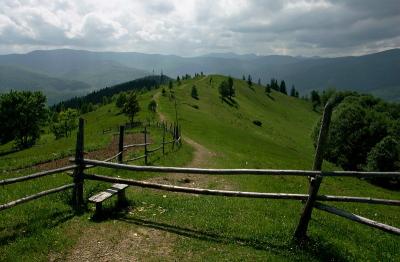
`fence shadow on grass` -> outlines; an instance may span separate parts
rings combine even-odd
[[[41,219],[33,218],[27,221],[21,222],[16,224],[11,227],[7,226],[0,226],[0,246],[6,245],[17,240],[21,238],[25,238],[38,233],[42,229],[49,229],[54,228],[66,222],[75,216],[75,214],[68,210],[67,211],[55,212]],[[32,223],[32,221],[40,221],[40,224]]]
[[[273,239],[277,236],[272,235],[261,239],[256,239],[221,235],[201,230],[197,230],[185,227],[160,222],[152,221],[140,218],[128,217],[125,212],[113,212],[108,214],[106,219],[113,219],[130,224],[163,231],[181,236],[214,243],[230,245],[236,245],[250,248],[261,251],[266,251],[278,255],[293,259],[294,256],[302,254],[304,256],[320,261],[344,261],[347,259],[334,246],[329,243],[322,243],[316,240],[310,239],[301,247],[294,241],[290,241],[279,244],[273,243],[276,241],[268,241],[268,239]]]

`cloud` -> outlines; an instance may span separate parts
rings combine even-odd
[[[85,0],[2,0],[0,7],[0,53],[24,52],[36,49],[63,48],[76,48],[94,50],[129,51],[184,55],[188,56],[214,52],[227,52],[269,54],[311,55],[334,56],[366,53],[400,47],[400,6],[397,0],[376,1],[372,0],[304,0],[300,1],[284,0],[280,1],[268,0],[159,0],[139,1],[121,0],[107,1]]]

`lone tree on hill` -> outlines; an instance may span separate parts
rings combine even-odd
[[[116,106],[119,108],[123,108],[123,107],[126,102],[126,94],[123,92],[121,92],[118,96],[116,100]]]
[[[227,97],[228,97],[230,92],[229,91],[229,85],[227,81],[225,80],[221,82],[218,89],[221,97],[221,101],[222,100]]]
[[[298,91],[297,91],[294,86],[293,84],[290,92],[290,96],[294,97],[298,97],[299,95]]]
[[[271,88],[270,84],[267,84],[265,88],[265,92],[268,94],[271,93]]]
[[[282,80],[280,86],[280,92],[287,95],[286,85],[284,80]]]
[[[134,118],[139,111],[140,111],[140,107],[138,102],[136,93],[134,92],[130,92],[127,96],[127,100],[125,104],[124,105],[122,112],[129,117],[131,123],[133,123]]]
[[[228,97],[231,99],[234,95],[235,97],[235,92],[233,79],[230,75],[228,78]]]
[[[281,91],[280,90],[277,80],[273,78],[271,78],[270,82],[270,86],[273,90],[277,91]]]
[[[173,82],[171,81],[169,81],[169,85],[168,85],[170,92],[172,90],[173,86]]]
[[[195,85],[193,85],[191,91],[191,97],[198,100],[199,99],[198,97],[198,93],[197,89]]]
[[[77,123],[78,111],[74,109],[68,108],[68,109],[59,113],[54,115],[52,125],[51,123],[50,129],[57,139],[58,139],[62,137],[67,137],[71,136],[72,131],[77,128]]]
[[[311,100],[313,108],[313,110],[316,110],[317,107],[321,105],[321,101],[318,91],[312,90],[310,96],[311,96]]]
[[[151,100],[149,104],[148,105],[149,112],[150,111],[154,113],[156,112],[157,104],[155,100]]]
[[[251,75],[249,74],[247,79],[247,83],[249,87],[252,87],[253,84]]]
[[[47,116],[47,112],[45,107],[46,97],[41,92],[21,91],[12,91],[8,93],[0,95],[0,144],[15,140],[17,148],[26,148],[34,144],[40,136],[41,127],[45,122]]]

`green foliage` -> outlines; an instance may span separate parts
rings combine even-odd
[[[254,120],[253,123],[254,124],[257,126],[261,126],[260,127],[262,126],[262,122],[258,120]]]
[[[164,87],[162,89],[162,96],[166,96],[166,91]]]
[[[400,166],[399,159],[399,142],[393,136],[387,136],[380,141],[380,142],[376,144],[368,154],[367,159],[367,171],[390,171],[399,170]]]
[[[387,111],[381,111],[387,106],[381,106],[386,103],[371,96],[359,95],[353,95],[345,96],[339,93],[336,99],[337,102],[342,100],[333,112],[325,158],[330,161],[339,165],[346,170],[360,170],[373,168],[383,168],[383,166],[378,164],[379,160],[378,155],[382,153],[382,148],[386,148],[389,142],[393,140],[392,138],[385,138],[389,135],[396,139],[399,139],[397,129],[392,127],[397,126],[398,120],[390,116]],[[396,161],[388,156],[386,160],[392,159],[390,166],[386,161],[386,168],[393,168]],[[319,128],[319,124],[314,131],[314,141],[316,141]],[[377,170],[381,172],[387,170]]]
[[[171,81],[169,81],[168,86],[169,90],[171,91],[173,88],[173,82]]]
[[[199,99],[198,97],[198,93],[197,89],[195,85],[193,85],[191,91],[191,97],[197,100]]]
[[[276,79],[272,78],[270,81],[270,86],[273,90],[278,91],[280,91],[280,86],[279,88],[278,81]]]
[[[62,137],[67,137],[71,136],[72,131],[76,129],[77,127],[77,123],[78,111],[74,109],[68,109],[66,110],[54,115],[53,120],[53,121],[50,126],[50,128],[51,132],[55,135],[56,139],[58,139]]]
[[[311,98],[311,101],[314,112],[318,106],[321,106],[321,99],[319,95],[318,91],[312,90],[310,94]]]
[[[218,88],[218,89],[221,99],[223,99],[229,96],[230,92],[229,87],[229,83],[225,80],[221,82]]]
[[[232,77],[230,75],[228,78],[228,97],[231,98],[235,96],[234,82]]]
[[[286,85],[284,80],[282,80],[280,86],[279,91],[282,93],[287,95]]]
[[[290,96],[298,98],[299,96],[299,92],[296,90],[294,85],[293,84],[290,92]]]
[[[135,92],[130,92],[127,96],[127,100],[123,107],[122,112],[126,115],[127,115],[130,120],[131,123],[133,123],[134,118],[140,110],[139,104],[137,98],[137,96]]]
[[[268,94],[271,93],[271,88],[270,84],[267,84],[265,88],[265,92]]]
[[[19,91],[13,91],[0,95],[0,143],[6,143],[14,139],[18,148],[26,148],[34,144],[40,136],[41,127],[44,123],[46,119],[47,113],[45,105],[46,101],[46,97],[41,92]]]
[[[251,75],[249,74],[247,79],[247,83],[250,88],[251,88],[253,84]]]
[[[127,97],[125,92],[122,92],[118,94],[116,101],[116,105],[117,107],[122,109],[127,100]]]
[[[156,112],[157,108],[157,104],[155,100],[151,100],[148,105],[148,110],[154,113]]]

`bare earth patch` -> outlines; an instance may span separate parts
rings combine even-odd
[[[91,159],[102,160],[108,158],[117,154],[118,150],[118,146],[119,140],[118,135],[113,135],[111,143],[107,147],[97,150],[85,153],[85,157]],[[43,163],[30,167],[40,171],[63,167],[71,164],[68,160],[72,157],[67,157],[59,159]],[[136,134],[138,133],[130,134],[129,133],[124,135],[124,144],[144,143],[144,138],[142,134]],[[140,150],[142,149],[132,147],[125,151],[126,153],[133,152],[136,150]],[[149,142],[152,143],[151,138],[149,138]]]
[[[87,228],[73,250],[67,256],[66,261],[96,261],[100,262],[107,261],[141,261],[158,260],[169,256],[172,252],[171,244],[175,237],[173,234],[167,232],[118,221],[115,221],[98,224],[93,224]]]

